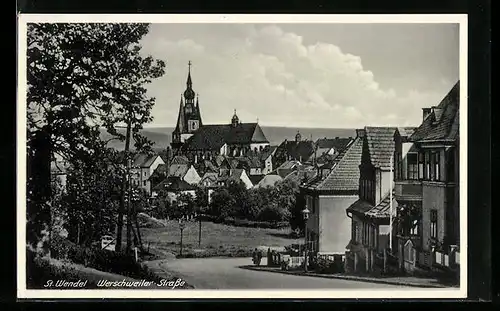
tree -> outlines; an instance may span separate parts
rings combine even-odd
[[[93,161],[95,150],[103,147],[99,138],[99,127],[104,126],[114,139],[126,140],[126,154],[128,153],[131,135],[134,139],[136,148],[148,150],[152,144],[138,133],[143,124],[152,120],[150,111],[155,99],[147,96],[144,85],[163,75],[165,65],[163,61],[141,56],[139,41],[148,31],[148,24],[56,24],[28,24],[27,51],[27,91],[28,195],[27,210],[28,244],[46,253],[47,228],[50,224],[50,160],[53,154],[59,154],[71,162],[86,161]],[[122,197],[119,210],[117,240],[117,250],[121,248],[121,227],[123,223],[125,182],[126,172],[122,174]],[[127,126],[126,136],[117,132],[116,127],[123,124]],[[123,161],[124,167],[129,159],[127,154]]]
[[[210,205],[210,210],[211,214],[221,220],[225,219],[225,218],[230,216],[236,203],[233,197],[227,189],[223,188],[221,189],[217,189],[212,195],[212,201]]]
[[[186,216],[191,215],[194,213],[194,208],[195,204],[194,197],[189,193],[180,193],[177,197],[178,217],[182,217]]]
[[[208,202],[208,190],[207,188],[202,186],[198,186],[195,193],[195,202],[197,213],[205,213],[207,208],[208,208],[209,203]]]

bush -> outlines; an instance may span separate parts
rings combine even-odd
[[[66,265],[58,266],[51,265],[48,259],[46,258],[37,257],[33,251],[27,250],[26,265],[26,284],[28,289],[44,289],[47,281],[50,280],[63,280],[71,282],[75,282],[81,280],[79,272],[75,269]],[[91,281],[86,284],[86,289],[93,289],[97,288],[97,283]]]
[[[322,258],[312,257],[311,264],[314,268],[316,272],[320,273],[331,274],[336,273],[340,273],[344,272],[344,266],[342,261],[340,260],[335,260],[333,261]]]
[[[264,221],[257,221],[228,217],[223,220],[223,224],[230,225],[240,227],[262,228],[267,229],[278,229],[285,228],[289,226],[289,223],[285,221],[278,221],[274,222]]]

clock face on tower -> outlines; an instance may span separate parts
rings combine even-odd
[[[190,131],[194,131],[198,129],[199,125],[199,124],[198,120],[190,120],[188,121],[189,129]]]

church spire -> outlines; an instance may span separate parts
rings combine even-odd
[[[186,103],[194,103],[195,95],[195,93],[192,88],[192,81],[190,73],[190,69],[192,64],[190,60],[188,63],[188,70],[187,87],[184,93],[184,97],[186,101]]]
[[[190,69],[192,64],[191,61],[188,61],[188,74],[187,83],[187,87],[190,88],[192,87],[192,82],[190,73]]]

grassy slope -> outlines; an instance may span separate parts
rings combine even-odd
[[[257,247],[265,248],[270,247],[281,247],[296,243],[300,243],[301,239],[292,239],[287,237],[291,229],[268,229],[256,228],[236,227],[208,222],[202,222],[202,230],[201,247],[198,246],[198,222],[186,222],[186,226],[183,232],[183,254],[198,253],[198,256],[232,256],[245,257],[250,255],[253,249]],[[180,250],[180,231],[178,222],[170,220],[165,228],[145,228],[141,229],[141,233],[143,242],[146,248],[149,242],[152,249],[171,252],[177,255]]]

